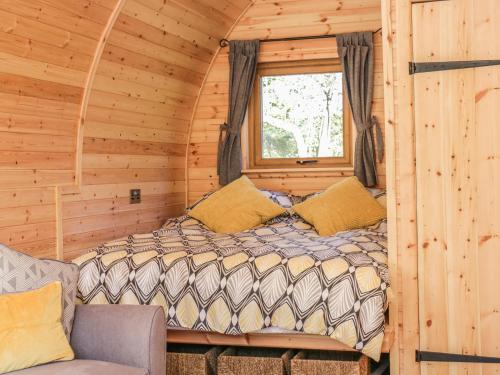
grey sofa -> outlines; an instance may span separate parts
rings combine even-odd
[[[105,305],[76,305],[75,318],[71,335],[71,345],[75,353],[75,361],[57,362],[12,372],[12,375],[166,375],[166,340],[165,317],[163,309],[157,306]]]

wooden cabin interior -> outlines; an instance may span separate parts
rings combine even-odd
[[[137,374],[148,375],[317,374],[500,375],[500,90],[500,8],[498,0],[0,0],[0,374]]]

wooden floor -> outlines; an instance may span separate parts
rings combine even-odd
[[[218,333],[176,329],[168,330],[167,337],[167,343],[174,343],[231,346],[275,347],[280,348],[307,349],[341,351],[354,351],[353,349],[327,336],[296,333],[280,333],[279,331],[262,333],[249,333],[242,335],[227,335]],[[391,347],[394,339],[394,332],[392,327],[386,327],[382,350],[383,353],[389,353]]]

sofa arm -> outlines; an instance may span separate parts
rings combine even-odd
[[[166,330],[164,310],[158,306],[105,305],[76,305],[75,318],[71,336],[71,345],[75,353],[75,357],[79,359],[88,359],[106,361],[149,370],[149,375],[166,375]]]

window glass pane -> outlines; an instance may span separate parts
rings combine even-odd
[[[262,158],[295,158],[340,157],[344,156],[343,143],[343,109],[342,86],[342,73],[333,73],[303,74],[266,76],[261,78],[262,120]]]

